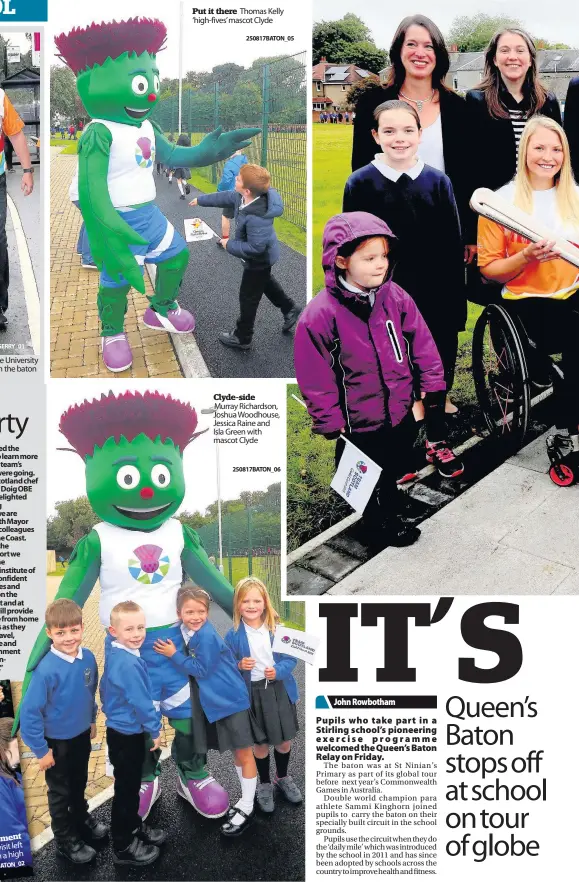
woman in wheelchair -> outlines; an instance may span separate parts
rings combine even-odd
[[[554,393],[556,400],[557,426],[567,430],[569,437],[564,441],[573,460],[579,464],[579,292],[579,275],[576,267],[561,259],[554,246],[556,237],[562,237],[574,243],[579,243],[579,189],[574,181],[571,169],[568,141],[562,128],[554,120],[536,115],[525,126],[521,139],[518,168],[514,180],[497,191],[498,195],[539,220],[553,231],[553,239],[531,243],[522,236],[484,217],[478,219],[478,265],[484,278],[502,285],[502,297],[510,312],[518,318],[534,344],[539,355],[561,353],[561,370],[554,379]],[[572,483],[556,479],[551,470],[551,477],[558,483]]]

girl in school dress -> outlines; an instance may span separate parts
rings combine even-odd
[[[265,738],[263,732],[252,723],[249,711],[250,704],[246,689],[230,650],[208,619],[210,599],[208,593],[188,582],[178,590],[177,609],[186,651],[179,650],[171,640],[156,640],[155,651],[170,659],[179,669],[191,678],[191,694],[193,709],[193,752],[205,754],[210,749],[233,752],[236,770],[242,789],[241,798],[230,810],[220,832],[226,837],[240,836],[253,820],[257,778],[257,770],[252,749],[255,740]]]
[[[260,782],[257,789],[257,804],[266,813],[274,812],[274,785],[286,800],[294,804],[302,803],[302,794],[288,771],[292,741],[299,728],[295,704],[298,700],[298,687],[292,672],[297,662],[295,658],[272,651],[273,638],[279,617],[273,607],[266,587],[263,582],[251,575],[238,582],[235,588],[233,617],[234,626],[225,637],[246,683],[257,725],[264,731],[265,737],[254,745],[254,751]],[[270,745],[274,745],[276,773],[273,783],[270,777]]]

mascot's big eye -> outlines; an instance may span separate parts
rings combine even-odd
[[[170,483],[171,476],[169,469],[164,465],[158,464],[153,467],[151,474],[151,478],[153,482],[157,487],[162,488],[167,487]]]
[[[118,485],[123,489],[132,489],[138,485],[140,480],[140,475],[139,470],[134,466],[130,465],[126,465],[121,467],[117,473],[116,478]]]
[[[142,75],[136,75],[132,80],[131,86],[133,91],[136,95],[143,95],[148,91],[149,87],[148,81],[146,77]]]
[[[155,92],[159,92],[160,88],[160,82],[159,78],[156,74],[154,77],[154,88]]]

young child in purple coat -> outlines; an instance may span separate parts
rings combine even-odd
[[[397,242],[387,224],[367,212],[348,212],[331,218],[326,225],[323,240],[323,263],[326,287],[307,305],[296,327],[294,355],[297,381],[313,421],[313,431],[337,442],[336,464],[343,453],[345,436],[383,469],[381,476],[362,518],[363,541],[374,548],[411,545],[420,535],[419,528],[405,524],[400,515],[400,496],[397,485],[418,430],[411,411],[417,386],[424,401],[427,434],[426,459],[435,465],[441,476],[450,479],[463,473],[464,466],[447,444],[444,411],[446,390],[443,367],[435,342],[413,299],[388,277],[389,263]]]

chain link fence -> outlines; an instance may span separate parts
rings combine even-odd
[[[249,506],[243,510],[222,513],[223,572],[225,576],[233,586],[241,579],[249,575],[254,575],[266,584],[274,607],[284,622],[305,628],[305,605],[301,602],[290,602],[281,600],[281,523],[280,506],[259,507]],[[217,565],[219,564],[219,529],[217,520],[196,529],[208,555],[214,557]]]
[[[181,117],[181,131],[189,134],[193,145],[200,142],[205,135],[221,125],[226,130],[245,127],[259,127],[261,132],[244,151],[249,161],[267,168],[272,176],[272,184],[281,194],[284,201],[284,218],[302,229],[306,230],[306,115],[307,111],[306,52],[256,64],[249,69],[232,69],[201,85],[195,83],[196,74],[190,74],[191,82],[183,82]],[[162,95],[156,106],[152,117],[165,132],[177,139],[179,132],[179,100],[177,94]],[[222,173],[224,162],[195,170],[216,188]]]

